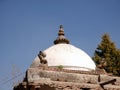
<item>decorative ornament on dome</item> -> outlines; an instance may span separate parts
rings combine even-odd
[[[62,43],[69,44],[70,43],[68,39],[66,38],[64,32],[63,27],[64,26],[60,25],[60,29],[58,33],[58,36],[56,40],[54,40],[54,44],[58,44]]]
[[[45,60],[46,54],[44,52],[40,51],[38,55],[38,56],[40,60],[41,65],[47,65],[47,63],[48,63],[46,59]]]

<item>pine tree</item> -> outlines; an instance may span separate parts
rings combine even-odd
[[[112,73],[116,75],[120,75],[120,68],[119,70],[120,62],[120,50],[117,49],[114,43],[114,42],[111,41],[110,38],[109,34],[105,33],[102,37],[102,41],[101,42],[96,49],[94,54],[93,59],[96,63],[98,66],[103,59],[106,63],[106,67],[103,68],[109,73]]]
[[[120,77],[120,49],[118,49],[116,53],[114,63],[115,64],[114,67],[115,65],[114,69],[114,73],[115,75],[119,75]]]

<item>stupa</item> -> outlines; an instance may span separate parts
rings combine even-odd
[[[74,45],[70,44],[70,42],[65,36],[65,35],[62,24],[61,26],[60,24],[60,30],[59,30],[57,39],[54,40],[54,45],[50,47],[43,51],[40,51],[36,57],[33,61],[30,67],[26,72],[26,75],[23,81],[16,86],[15,85],[14,90],[120,90],[120,77],[112,76],[108,75],[104,70],[98,69],[97,69],[95,64],[94,62],[89,55],[79,48],[75,47]]]
[[[45,59],[47,60],[49,68],[50,67],[57,67],[61,65],[65,69],[81,70],[87,70],[85,71],[95,70],[96,67],[95,64],[89,55],[82,50],[70,44],[70,41],[66,38],[64,32],[63,27],[64,26],[60,25],[60,29],[58,33],[58,36],[56,40],[54,40],[54,45],[43,51],[43,53],[47,54],[46,55]],[[41,63],[40,62],[39,64],[40,60],[39,56],[37,56],[31,65],[31,67],[36,67],[40,66]]]

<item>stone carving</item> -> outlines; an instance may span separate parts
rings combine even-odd
[[[47,60],[45,59],[46,55],[44,52],[40,51],[38,55],[38,56],[40,60],[41,65],[43,66],[47,66]]]
[[[54,40],[54,44],[58,44],[62,43],[69,44],[70,42],[65,36],[64,32],[63,27],[64,26],[60,25],[60,29],[58,33],[58,36],[56,40]]]

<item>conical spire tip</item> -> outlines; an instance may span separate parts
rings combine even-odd
[[[70,43],[68,39],[64,36],[64,32],[63,27],[64,26],[60,25],[60,29],[58,33],[58,36],[56,40],[54,40],[54,44],[58,44],[62,43],[69,44]]]
[[[63,29],[63,25],[60,25],[60,29]]]

